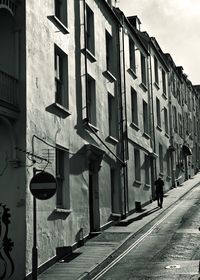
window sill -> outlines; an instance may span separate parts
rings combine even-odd
[[[131,127],[138,131],[141,129],[139,127],[136,123],[132,122],[131,122],[130,125]]]
[[[169,134],[165,132],[165,136],[168,138],[170,138]]]
[[[98,128],[89,122],[87,123],[90,128],[96,132],[100,131],[99,130]]]
[[[151,189],[151,185],[146,183],[145,182],[144,187],[149,189],[150,187]]]
[[[133,184],[136,186],[140,186],[142,184],[141,181],[137,180],[135,180]]]
[[[166,93],[163,93],[162,96],[165,100],[167,100],[167,96]]]
[[[127,70],[129,74],[134,78],[132,79],[137,79],[137,77],[136,73],[132,68],[128,68],[128,70]]]
[[[162,131],[162,128],[158,125],[155,127],[160,131]]]
[[[83,52],[92,63],[97,61],[97,60],[94,54],[88,49],[82,49],[82,54]]]
[[[47,111],[64,119],[69,116],[71,115],[71,114],[67,108],[62,106],[62,105],[58,103],[54,103],[50,105],[51,106],[46,107],[46,111]]]
[[[154,153],[156,152],[151,152],[149,155],[151,158],[156,159],[158,158],[158,154]]]
[[[154,86],[158,89],[160,89],[160,87],[158,83],[156,82],[154,82]]]
[[[147,86],[143,83],[139,83],[141,84],[139,86],[146,92],[148,90]]]
[[[158,175],[163,177],[164,175],[165,174],[161,171],[158,173],[160,174]]]
[[[58,207],[53,210],[57,213],[63,213],[70,214],[72,211],[72,209],[67,209]]]
[[[110,82],[115,82],[116,80],[116,79],[109,70],[107,70],[103,72],[103,74],[106,78],[110,80]]]
[[[144,132],[143,135],[145,138],[150,139],[150,135],[148,133]]]
[[[64,34],[69,34],[68,28],[54,15],[50,15],[52,16],[47,16],[47,17],[60,31]]]
[[[114,137],[109,135],[106,139],[106,141],[111,142],[113,144],[118,144],[119,143],[118,139],[117,139]]]

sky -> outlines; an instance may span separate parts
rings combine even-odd
[[[200,7],[200,0],[117,0],[117,6],[123,11],[126,16],[130,16],[137,15],[141,22],[141,31],[147,31],[151,37],[155,37],[164,53],[170,53],[174,61],[177,66],[182,66],[186,75],[187,75],[189,80],[195,85],[200,84]]]

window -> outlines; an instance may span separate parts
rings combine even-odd
[[[161,144],[159,144],[159,158],[160,172],[163,173],[163,148]]]
[[[137,126],[138,124],[138,113],[137,98],[137,93],[132,87],[131,90],[131,107],[132,119],[132,123],[136,124]]]
[[[174,131],[177,132],[178,132],[177,129],[178,131],[177,124],[177,111],[175,106],[173,106],[173,123]]]
[[[69,209],[70,207],[70,202],[69,183],[69,154],[68,150],[58,147],[56,149],[56,175],[57,183],[56,202],[56,207],[59,208]]]
[[[161,118],[160,105],[160,101],[157,97],[156,99],[156,107],[157,121],[157,126],[160,127],[161,127]]]
[[[149,124],[148,111],[148,107],[147,103],[143,100],[143,123],[144,133],[149,134]]]
[[[110,177],[111,183],[110,181],[111,185],[111,210],[113,214],[115,211],[115,206],[114,208],[115,204],[114,201],[115,191],[116,193],[115,186],[116,170],[114,168],[110,168]]]
[[[136,181],[140,181],[141,180],[141,176],[140,161],[140,151],[138,149],[134,149],[134,153],[135,169],[135,179]]]
[[[112,73],[113,71],[113,59],[112,61],[113,53],[113,40],[111,35],[106,31],[106,66],[108,71]]]
[[[142,82],[146,87],[147,83],[147,79],[146,68],[146,60],[145,56],[141,53],[141,72]]]
[[[163,94],[166,95],[166,75],[164,70],[162,70],[162,84]]]
[[[108,112],[109,128],[109,135],[115,138],[117,138],[117,119],[116,115],[117,117],[116,110],[116,102],[115,97],[110,94],[108,94]]]
[[[156,57],[154,55],[154,68],[155,82],[158,86],[159,84],[158,69],[158,61]]]
[[[168,113],[167,108],[164,107],[164,115],[165,127],[165,131],[167,135],[169,133],[168,124]]]
[[[145,155],[144,161],[145,160],[144,164],[145,168],[145,184],[149,185],[150,183],[150,179],[149,170],[150,164],[148,155]]]
[[[95,47],[94,30],[94,15],[92,11],[89,7],[90,6],[86,5],[86,34],[87,50],[88,50],[93,54],[95,54]]]
[[[56,0],[54,1],[55,9],[55,15],[62,23],[63,24],[66,26],[67,26],[67,0]]]
[[[183,125],[182,120],[182,116],[179,112],[179,118],[178,116],[179,120],[179,134],[182,138],[183,134]]]
[[[177,99],[179,103],[180,105],[181,103],[181,98],[180,87],[180,83],[181,82],[177,81]]]
[[[167,154],[167,175],[170,176],[171,175],[170,166],[170,153],[168,149]]]
[[[136,67],[135,62],[136,64],[135,57],[135,44],[131,38],[129,36],[129,53],[130,63],[130,67],[135,73],[136,71]]]
[[[197,122],[195,116],[193,116],[193,124],[194,130],[194,134],[197,135]]]
[[[68,108],[68,58],[66,54],[60,49],[56,46],[55,47],[55,60],[54,64],[55,72],[55,102],[67,108]]]
[[[93,125],[96,126],[96,98],[95,85],[95,81],[92,77],[88,75],[87,80],[87,106],[89,122]]]

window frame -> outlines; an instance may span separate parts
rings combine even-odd
[[[162,90],[165,97],[167,94],[166,79],[166,74],[163,68],[162,71]]]
[[[157,127],[161,128],[161,112],[160,105],[160,101],[158,97],[156,97],[156,111],[157,123]]]
[[[160,173],[163,173],[164,168],[163,159],[164,161],[163,154],[163,147],[159,142],[159,159]]]
[[[141,65],[141,79],[142,83],[146,88],[147,86],[147,71],[146,67],[147,69],[146,62],[146,58],[142,52],[140,53]]]
[[[146,154],[144,154],[144,163],[145,177],[145,183],[146,185],[150,185],[150,169],[149,171],[150,167],[150,160],[148,155]]]
[[[95,127],[96,127],[97,123],[96,107],[96,82],[88,73],[87,78],[87,101],[86,99],[87,105],[87,109],[88,119],[89,123]]]
[[[67,0],[54,0],[54,13],[56,18],[66,27],[68,27],[68,17],[67,4]]]
[[[138,102],[137,93],[131,86],[131,122],[137,126],[138,126]]]
[[[148,109],[148,104],[144,99],[143,101],[143,129],[145,134],[149,135],[149,124]]]
[[[169,128],[168,117],[168,111],[166,107],[164,107],[164,116],[165,128],[165,132],[168,136],[169,132]]]
[[[94,18],[94,14],[90,7],[86,4],[86,28],[85,26],[86,32],[86,47],[87,51],[89,51],[94,57],[95,55],[95,29]]]
[[[112,74],[113,74],[114,70],[113,72],[113,62],[112,58],[113,50],[113,38],[111,34],[106,30],[105,29],[105,33],[106,49],[106,70]]]
[[[130,68],[135,74],[136,72],[136,60],[135,47],[135,43],[131,37],[129,37],[129,56]]]
[[[158,86],[159,84],[159,79],[158,64],[158,60],[154,54],[154,74],[155,82]]]
[[[115,96],[108,92],[108,122],[109,132],[109,136],[114,137],[112,138],[118,139],[117,130],[117,122],[116,105],[116,100]]]
[[[140,150],[136,148],[134,148],[134,159],[135,175],[135,180],[136,182],[140,182],[141,180],[141,167],[140,154]]]
[[[58,145],[56,145],[55,154],[55,172],[57,183],[56,202],[56,209],[66,209],[70,210],[70,189],[69,170],[69,149],[67,149]]]
[[[60,105],[67,109],[69,109],[69,91],[68,71],[68,55],[56,45],[54,47],[54,69],[55,89],[55,102]]]

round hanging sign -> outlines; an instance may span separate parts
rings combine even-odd
[[[57,187],[57,183],[55,178],[52,174],[45,172],[41,172],[34,175],[35,176],[31,179],[30,186],[30,190],[33,196],[36,198],[41,200],[45,200],[51,198],[56,192]]]

